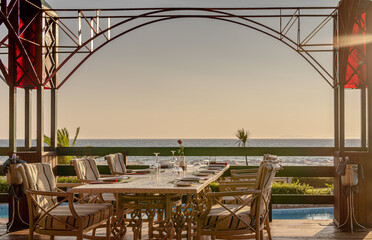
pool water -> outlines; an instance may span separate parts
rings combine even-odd
[[[273,219],[333,219],[333,207],[321,207],[319,208],[305,208],[283,209],[273,209]],[[0,204],[0,218],[8,218],[8,204]]]
[[[332,207],[320,207],[318,208],[304,208],[282,209],[273,209],[273,219],[333,219],[334,215],[334,208]]]
[[[0,204],[0,218],[8,218],[8,204]]]

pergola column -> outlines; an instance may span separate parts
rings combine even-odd
[[[38,87],[37,85],[37,142],[36,151],[38,155],[38,156],[42,157],[42,156],[44,152],[44,87],[39,85]]]
[[[9,86],[9,148],[10,154],[15,153],[17,150],[16,134],[17,120],[16,116],[17,108],[17,88],[13,86]]]
[[[25,149],[29,151],[32,145],[32,133],[31,135],[32,129],[32,90],[29,88],[25,88],[25,140],[24,138],[25,144]]]

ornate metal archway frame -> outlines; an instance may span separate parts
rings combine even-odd
[[[122,9],[119,11],[128,12],[136,11],[136,15],[123,15],[117,16],[107,15],[114,10],[109,9],[93,10],[89,9],[85,10],[71,10],[71,12],[78,12],[78,16],[60,17],[60,19],[74,19],[78,21],[79,31],[79,35],[74,35],[68,34],[71,40],[77,44],[65,59],[60,64],[56,70],[43,84],[47,84],[54,75],[59,70],[76,54],[82,50],[89,49],[86,57],[78,63],[68,75],[61,82],[57,88],[63,85],[82,64],[97,51],[112,41],[142,27],[156,23],[176,19],[197,18],[212,19],[237,24],[258,31],[283,43],[303,57],[321,76],[333,88],[335,79],[333,75],[327,71],[310,52],[333,51],[333,42],[318,44],[309,44],[310,40],[315,37],[317,33],[333,19],[335,18],[336,8],[234,8],[156,8],[150,9],[144,8],[142,9]],[[302,27],[301,29],[300,19],[309,17],[318,18],[322,18],[321,23],[314,28],[304,39],[300,38]],[[81,22],[83,18],[91,32],[91,37],[84,42],[82,42]],[[280,22],[277,30],[255,19],[274,18]],[[120,19],[119,22],[111,26],[108,24],[103,30],[99,23],[102,18],[110,22],[113,17]],[[317,11],[321,10],[332,11],[327,14],[312,13],[302,14],[300,10],[307,11]],[[289,35],[290,29],[297,23],[297,29],[295,29],[296,33],[293,40]],[[65,28],[67,24],[60,24],[56,22],[64,33],[71,33],[71,29]],[[111,32],[115,29],[129,25],[127,29],[121,30],[112,36]],[[93,49],[93,42],[100,37],[104,39]],[[279,12],[277,14],[267,14],[267,10]],[[86,16],[90,12],[95,12],[96,16]],[[283,11],[291,11],[291,14],[282,14]],[[139,23],[131,25],[131,23],[141,19]],[[287,20],[283,25],[283,19]],[[263,12],[263,14],[257,14],[257,10],[259,13]]]

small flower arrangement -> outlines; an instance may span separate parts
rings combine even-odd
[[[183,143],[181,139],[180,139],[176,142],[180,145],[179,146],[178,152],[179,156],[184,156],[184,146],[181,144]]]

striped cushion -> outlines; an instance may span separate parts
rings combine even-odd
[[[96,163],[97,162],[93,159],[87,158],[83,158],[81,159],[75,159],[76,163],[75,167],[78,169],[75,169],[75,170],[77,174],[80,179],[89,180],[98,180],[100,177]]]
[[[121,153],[117,153],[113,154],[110,154],[105,156],[105,158],[107,161],[110,168],[111,174],[118,173],[124,173],[126,172],[126,168],[124,159],[124,155]]]
[[[23,164],[23,166],[27,180],[29,189],[33,190],[42,191],[52,192],[56,192],[56,184],[54,175],[52,169],[51,165],[48,163],[35,163],[31,164]],[[57,202],[57,197],[37,195],[35,198],[38,204],[43,208],[47,209],[52,206],[54,206]],[[34,213],[37,217],[41,210],[38,208],[36,208]]]
[[[203,227],[207,229],[228,230],[232,230],[245,229],[250,228],[240,219],[243,219],[246,223],[250,224],[251,220],[250,207],[246,206],[237,212],[238,217],[234,215],[230,215],[232,214],[220,205],[214,205],[211,210],[204,222]],[[241,206],[239,205],[224,205],[229,209],[233,211]]]
[[[265,163],[260,166],[260,168],[259,172],[260,180],[259,178],[256,185],[256,189],[263,189],[262,199],[260,205],[260,216],[262,216],[266,214],[267,210],[267,205],[270,199],[271,195],[272,184],[274,180],[277,171],[278,171],[280,167],[281,166],[277,164]],[[253,200],[251,204],[252,214],[253,218],[255,218],[256,213],[256,209],[258,206],[258,198],[253,199]]]
[[[76,219],[73,216],[70,210],[68,205],[60,205],[51,211],[50,213],[52,216],[48,215],[44,216],[39,223],[39,226],[45,229],[62,230],[69,229],[73,230],[73,229],[78,227]],[[82,227],[86,228],[101,221],[110,217],[112,213],[113,209],[111,204],[75,204],[74,208],[78,215],[82,217]],[[63,223],[65,223],[72,225],[70,226]],[[58,217],[58,220],[54,219]]]

